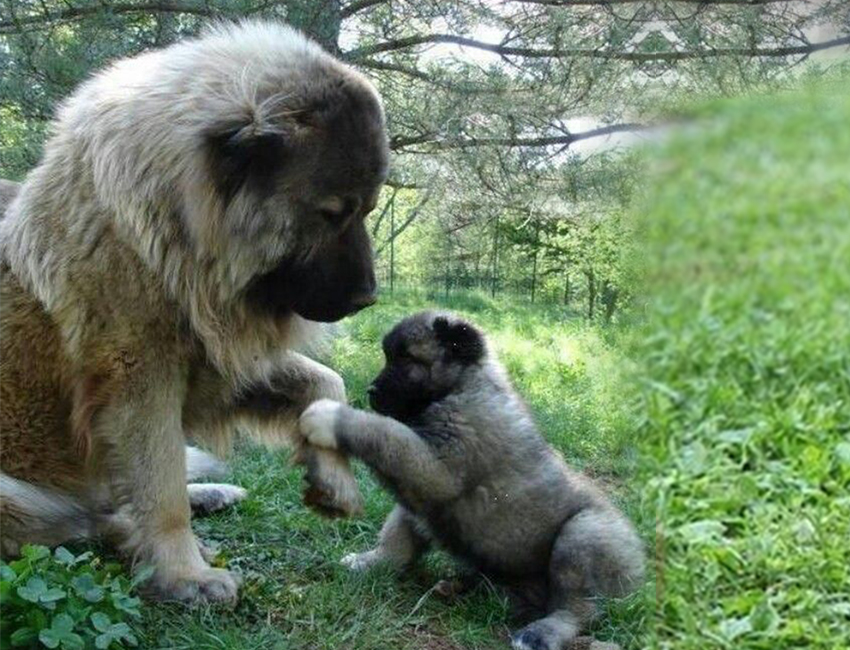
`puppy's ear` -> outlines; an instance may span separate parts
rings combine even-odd
[[[484,356],[485,350],[483,335],[473,326],[462,321],[451,323],[444,317],[437,317],[433,323],[433,329],[436,337],[445,350],[448,358],[469,364],[477,362]]]
[[[270,194],[273,190],[275,177],[286,162],[288,149],[283,135],[279,133],[258,131],[254,124],[238,126],[224,126],[211,130],[207,135],[206,140],[214,182],[225,203],[229,203],[239,190],[246,186],[261,196]]]

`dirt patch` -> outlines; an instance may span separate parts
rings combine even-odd
[[[422,629],[414,630],[417,641],[417,648],[421,648],[421,650],[466,650],[464,647],[443,636],[438,635],[430,631]]]

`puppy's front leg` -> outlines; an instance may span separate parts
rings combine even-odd
[[[190,511],[186,483],[185,441],[181,425],[181,410],[185,387],[179,369],[168,372],[158,368],[156,372],[146,373],[140,369],[134,370],[133,376],[97,415],[92,432],[105,449],[113,491],[130,524],[125,530],[124,549],[135,561],[153,564],[155,571],[151,584],[157,596],[167,599],[190,601],[219,601],[236,600],[238,581],[229,571],[210,568],[201,556],[198,544],[190,528]]]
[[[300,429],[312,445],[329,449],[337,449],[343,453],[359,458],[375,471],[398,488],[404,494],[418,502],[424,499],[436,501],[448,500],[459,495],[462,488],[463,477],[450,469],[428,444],[414,431],[402,423],[390,418],[362,411],[328,400],[321,400],[312,404],[300,417]]]

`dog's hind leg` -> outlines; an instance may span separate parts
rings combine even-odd
[[[193,514],[201,516],[222,510],[245,498],[247,492],[244,488],[234,485],[222,483],[194,483],[190,482],[187,486],[190,504]],[[186,469],[187,481],[193,481],[202,478],[220,478],[227,474],[228,468],[227,464],[210,454],[195,447],[186,446]]]
[[[635,531],[624,517],[610,508],[601,507],[588,509],[577,514],[565,523],[553,547],[549,568],[548,615],[528,625],[513,635],[513,647],[518,650],[559,650],[577,637],[583,627],[596,616],[595,596],[615,597],[625,595],[637,586],[643,574],[643,553],[640,541]]]
[[[95,523],[92,513],[82,501],[70,495],[38,486],[12,477],[0,472],[0,554],[5,557],[18,555],[23,544],[39,544],[54,546],[71,541],[85,539],[94,535]]]
[[[245,498],[247,491],[243,488],[231,484],[209,483],[189,483],[187,487],[189,500],[193,515],[204,515],[219,511],[232,505]]]

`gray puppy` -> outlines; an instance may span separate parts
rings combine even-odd
[[[363,569],[383,561],[402,567],[416,560],[433,541],[508,589],[528,611],[536,611],[538,618],[512,636],[515,649],[554,650],[569,642],[594,615],[594,596],[623,596],[641,584],[644,556],[640,539],[629,522],[589,479],[571,470],[540,435],[524,403],[511,386],[502,366],[488,349],[484,335],[472,325],[450,314],[425,312],[403,319],[382,341],[387,364],[369,389],[370,403],[379,416],[327,400],[316,401],[300,416],[301,431],[311,443],[362,459],[394,493],[399,502],[385,522],[376,549],[347,556],[342,562],[353,569]]]

